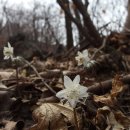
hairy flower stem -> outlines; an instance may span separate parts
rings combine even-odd
[[[19,74],[18,69],[18,67],[16,67],[16,83],[17,85],[16,90],[18,94],[19,97],[21,97],[21,95],[20,91],[18,87],[20,86],[18,86],[19,84],[19,77],[18,72]]]
[[[78,121],[77,116],[76,108],[73,109],[74,114],[74,118],[76,130],[80,130],[78,125]]]

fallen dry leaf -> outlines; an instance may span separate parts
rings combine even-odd
[[[66,119],[72,124],[73,125],[74,125],[73,110],[72,108],[66,105],[59,104],[53,103],[45,103],[43,104],[34,110],[33,115],[34,118],[37,122],[37,124],[33,126],[33,127],[29,129],[32,130],[48,130],[50,128],[52,130],[68,130],[67,125]],[[66,118],[67,119],[63,118],[66,117]]]
[[[106,130],[124,130],[125,128],[123,125],[118,122],[117,121],[113,112],[111,110],[107,117],[107,122],[108,128],[107,126]]]
[[[129,128],[130,120],[129,118],[125,116],[122,112],[118,111],[114,111],[109,108],[108,106],[103,106],[105,107],[100,108],[97,110],[96,121],[97,126],[103,128],[102,123],[104,126],[104,128],[106,124],[108,126],[104,129],[106,130],[122,130],[127,129]]]
[[[116,75],[113,80],[112,83],[111,97],[115,98],[116,97],[120,94],[123,90],[124,89],[122,80],[120,75]]]
[[[114,106],[113,107],[116,105],[117,101],[117,96],[122,92],[124,92],[122,91],[126,88],[123,86],[123,83],[120,76],[118,75],[116,75],[112,82],[112,90],[110,91],[111,92],[104,95],[99,96],[95,95],[94,96],[94,101],[98,103],[105,104],[107,106],[112,106],[110,107]]]
[[[118,111],[114,113],[115,117],[116,120],[126,128],[128,129],[130,126],[130,118],[124,115],[121,111]]]
[[[114,102],[111,97],[110,94],[108,94],[100,96],[94,95],[94,101],[99,104],[103,104],[109,106],[114,106]]]

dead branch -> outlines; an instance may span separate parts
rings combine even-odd
[[[38,72],[34,66],[30,64],[27,60],[23,59],[27,65],[29,65],[34,71],[38,77],[39,77],[46,87],[48,89],[53,93],[56,94],[56,93],[44,80]]]
[[[91,86],[88,88],[88,92],[99,95],[102,95],[110,91],[112,87],[112,79],[106,81],[104,81]],[[130,84],[130,74],[129,74],[125,76],[123,76],[122,80],[124,84]]]

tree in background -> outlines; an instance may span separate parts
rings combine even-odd
[[[0,22],[0,34],[3,35],[8,38],[14,36],[19,36],[20,33],[24,34],[26,40],[36,42],[34,43],[41,42],[45,45],[48,46],[51,44],[62,44],[66,42],[67,48],[68,50],[72,48],[75,44],[75,43],[80,45],[81,50],[90,46],[99,47],[102,43],[102,38],[105,34],[107,35],[111,33],[111,31],[117,31],[119,32],[123,26],[123,24],[122,20],[125,18],[124,13],[120,7],[123,3],[127,3],[127,0],[114,0],[116,1],[111,0],[107,1],[97,0],[90,1],[92,0],[57,0],[57,2],[60,6],[64,12],[64,16],[59,13],[60,9],[58,7],[52,6],[46,6],[34,0],[31,9],[29,10],[21,6],[17,8],[11,7],[6,3],[8,2],[2,3],[1,4],[1,10],[0,15],[1,13]],[[106,21],[106,17],[111,17],[110,21]],[[15,41],[20,40],[17,38],[15,38]]]
[[[130,32],[130,0],[128,0],[127,5],[127,17],[125,22],[124,31],[129,32]]]
[[[64,11],[65,12],[65,16],[67,15],[72,22],[75,23],[76,27],[77,26],[79,33],[79,35],[82,35],[84,37],[85,41],[86,42],[81,42],[80,44],[82,48],[83,48],[89,45],[89,44],[96,45],[97,45],[98,42],[98,46],[101,45],[101,39],[99,34],[97,30],[96,29],[96,28],[91,20],[91,19],[88,13],[86,8],[86,4],[85,4],[80,0],[73,0],[71,1],[72,3],[75,7],[79,14],[78,13],[79,17],[81,14],[83,21],[82,23],[80,19],[79,18],[78,16],[77,18],[77,13],[74,14],[76,14],[76,18],[66,7],[66,3],[65,3],[61,0],[57,0],[58,3]]]

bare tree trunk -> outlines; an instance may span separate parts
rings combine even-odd
[[[81,24],[81,19],[79,11],[78,12],[77,8],[74,8],[75,17],[80,21]],[[84,37],[83,36],[80,30],[78,30],[79,39],[79,43],[83,43],[80,41],[82,41]]]
[[[66,8],[66,7],[63,2],[62,0],[57,0],[58,4],[59,4],[66,14],[67,16],[68,14],[68,16],[71,20],[74,24],[75,23],[78,29],[79,31],[80,29],[80,33],[81,32],[84,37],[85,35],[85,39],[87,39],[87,45],[91,44],[89,43],[94,44],[94,40],[92,38],[88,33],[88,31],[86,27],[83,27],[83,26],[77,18],[73,17],[74,16],[70,13],[72,12],[69,12]]]
[[[85,41],[86,42],[81,42],[83,43],[79,46],[82,48],[87,48],[90,44],[90,46],[94,46],[96,47],[101,45],[101,42],[102,40],[91,19],[87,11],[87,7],[86,7],[88,3],[84,4],[81,0],[72,0],[72,1],[76,7],[79,13],[79,17],[81,15],[83,19],[83,22],[81,21],[80,20],[78,17],[74,17],[72,13],[69,11],[68,10],[65,5],[64,6],[63,0],[57,0],[58,3],[64,11],[65,13],[73,23],[75,23],[78,29],[78,30],[82,35],[83,37],[84,35]],[[86,1],[87,3],[87,0]]]
[[[127,14],[128,12],[126,19],[123,31],[125,32],[129,31],[127,32],[130,32],[130,0],[128,0],[127,7]]]
[[[73,37],[72,28],[72,24],[71,20],[65,12],[65,22],[66,30],[67,44],[67,48],[68,50],[73,47]],[[67,0],[63,0],[64,3],[67,10],[70,12],[69,1]]]
[[[88,0],[85,0],[85,5],[87,10],[89,4]]]
[[[12,36],[12,31],[10,21],[9,19],[7,10],[5,6],[4,5],[3,10],[4,12],[6,17],[7,23],[6,21],[7,27],[7,31],[8,37],[11,36]]]
[[[38,38],[38,34],[36,26],[36,17],[34,13],[32,23],[34,38],[34,41],[37,42]]]
[[[86,12],[86,7],[82,2],[81,0],[72,0],[73,2],[76,6],[80,13],[82,14],[83,18],[84,24],[88,30],[89,34],[94,38],[94,41],[99,43],[100,44],[101,43],[101,39],[99,34],[97,30],[96,29],[96,28],[93,23],[87,11]]]
[[[56,36],[52,26],[51,26],[50,22],[48,18],[44,19],[46,20],[46,24],[47,24],[49,29],[51,32],[52,37],[55,39],[56,44],[58,44],[59,46],[60,43]]]

